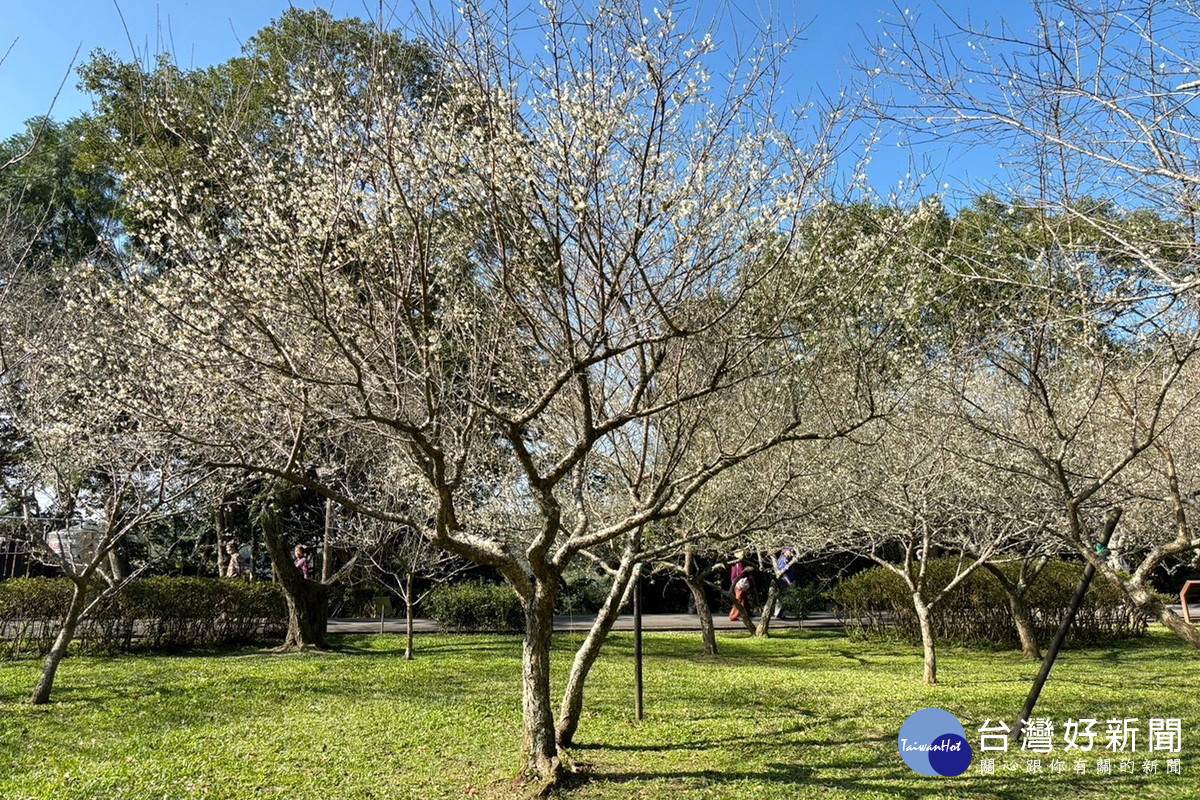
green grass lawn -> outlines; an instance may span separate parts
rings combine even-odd
[[[995,753],[997,775],[979,774],[980,752],[968,773],[953,779],[925,778],[908,771],[897,754],[896,735],[906,716],[923,707],[943,707],[960,717],[974,748],[983,719],[1014,716],[1037,668],[1012,652],[988,653],[944,648],[939,687],[922,686],[918,648],[853,642],[836,633],[793,635],[758,641],[740,635],[722,637],[720,658],[703,658],[696,635],[655,634],[646,636],[646,720],[633,720],[631,635],[614,635],[594,671],[574,758],[580,772],[559,795],[571,798],[909,798],[945,796],[971,798],[1200,797],[1200,654],[1163,632],[1130,644],[1063,654],[1038,711],[1061,725],[1069,717],[1114,718],[1141,719],[1135,775],[1118,773],[1121,756],[1087,752],[1088,775],[1074,775],[1074,754],[1063,754],[1061,736],[1053,754]],[[37,710],[24,703],[39,669],[33,661],[0,662],[0,797],[5,800],[99,798],[350,798],[519,797],[522,791],[513,781],[519,765],[519,641],[499,636],[419,637],[417,661],[402,661],[402,641],[393,637],[346,637],[339,653],[278,656],[248,650],[221,654],[68,659],[60,670],[54,705]],[[1167,754],[1147,752],[1142,740],[1149,717],[1180,717],[1184,725],[1180,775],[1166,773]],[[579,638],[556,638],[559,685]],[[1096,757],[1112,757],[1113,775],[1096,775]],[[1041,758],[1043,773],[1026,774],[1028,758]],[[1054,758],[1067,760],[1068,773],[1049,773]],[[1158,775],[1143,775],[1143,761],[1158,759]]]

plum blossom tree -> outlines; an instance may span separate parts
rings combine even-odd
[[[1028,523],[1024,508],[1006,509],[995,500],[1005,491],[971,460],[979,454],[979,438],[971,439],[969,427],[948,425],[940,415],[933,414],[913,397],[903,413],[897,413],[880,439],[869,448],[857,445],[842,448],[828,478],[846,488],[843,500],[824,509],[813,522],[828,532],[827,546],[864,556],[899,577],[908,588],[920,628],[924,657],[924,682],[937,684],[937,654],[933,620],[940,604],[969,576],[1008,547]],[[945,556],[958,560],[950,580],[935,585],[930,566],[935,557]]]
[[[469,3],[457,25],[428,35],[439,91],[414,98],[395,71],[356,72],[352,103],[340,73],[310,64],[297,70],[279,114],[270,157],[235,124],[209,114],[187,170],[136,170],[126,178],[155,268],[130,287],[129,345],[143,354],[141,389],[127,399],[146,423],[205,448],[211,462],[251,470],[318,491],[358,514],[418,532],[439,548],[502,573],[524,605],[523,748],[528,774],[552,783],[565,768],[550,697],[550,639],[560,577],[583,552],[612,543],[636,555],[644,526],[677,516],[717,477],[783,446],[844,435],[876,416],[866,339],[839,336],[839,304],[871,264],[850,260],[780,268],[795,253],[797,221],[821,201],[840,145],[836,115],[790,116],[778,101],[781,60],[789,42],[771,37],[736,59],[730,75],[710,78],[718,50],[711,36],[691,32],[671,7],[646,17],[634,3],[607,4],[593,11],[547,3],[538,25],[546,55],[529,61],[497,20]],[[353,440],[368,467],[361,487],[326,479],[321,469],[325,442]],[[146,112],[166,116],[178,111],[169,98],[153,97]],[[730,398],[756,404],[730,414]],[[219,221],[195,209],[228,209]],[[836,276],[844,296],[826,290]]]
[[[405,661],[414,658],[414,609],[436,588],[465,573],[472,564],[462,558],[435,546],[429,538],[403,526],[387,523],[371,517],[357,516],[349,522],[350,534],[365,555],[370,580],[380,589],[397,597],[404,604],[406,627]]]
[[[38,322],[2,332],[14,365],[3,381],[9,416],[27,439],[20,466],[26,492],[32,495],[35,513],[44,512],[58,524],[33,527],[31,555],[59,571],[73,584],[70,601],[31,698],[33,704],[49,703],[58,668],[81,622],[141,573],[116,559],[117,549],[139,528],[193,510],[192,497],[208,473],[187,459],[178,444],[160,430],[142,428],[120,405],[127,375],[121,367],[125,354],[118,340],[104,338],[103,311],[98,305],[106,299],[105,281],[86,263],[63,283],[52,298],[43,294],[32,308]],[[84,307],[99,314],[79,313]]]

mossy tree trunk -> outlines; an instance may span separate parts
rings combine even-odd
[[[1015,593],[1008,593],[1008,599],[1011,611],[1022,649],[1023,657],[1029,660],[1040,660],[1042,656],[1037,639],[1036,629],[1030,608],[1023,596]]]
[[[780,601],[780,586],[778,580],[772,577],[758,623],[755,630],[755,635],[759,637],[769,637],[770,623],[774,613],[776,606]]]
[[[700,626],[705,655],[718,655],[718,647],[715,632],[715,627],[711,607],[708,602],[705,590],[705,584],[701,575],[688,575],[683,579],[691,592],[696,608],[696,612]]]
[[[995,564],[988,562],[981,565],[995,577],[1006,595],[1015,627],[1022,649],[1023,656],[1030,660],[1040,660],[1042,656],[1037,639],[1036,628],[1031,611],[1025,597],[1029,587],[1029,580],[1024,574],[1015,582]]]
[[[268,490],[266,497],[260,501],[258,516],[259,527],[286,600],[288,615],[288,628],[285,640],[279,651],[284,652],[294,649],[323,649],[327,647],[326,637],[328,618],[328,587],[320,582],[306,579],[293,562],[292,555],[282,524],[283,515],[290,502],[294,488],[277,485]]]
[[[1125,587],[1127,594],[1139,610],[1150,618],[1159,620],[1166,628],[1181,637],[1192,646],[1200,648],[1200,629],[1184,620],[1162,601],[1157,594],[1142,584],[1128,581]]]
[[[923,679],[925,684],[932,685],[937,684],[937,664],[936,643],[932,623],[932,610],[926,603],[920,593],[913,593],[913,600],[914,606],[919,622],[923,649],[924,671]]]

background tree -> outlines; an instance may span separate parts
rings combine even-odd
[[[713,618],[713,610],[708,598],[711,590],[724,595],[721,585],[722,576],[728,568],[725,548],[712,545],[702,547],[693,542],[685,543],[677,552],[658,560],[655,565],[657,569],[682,580],[689,590],[699,623],[704,654],[714,656],[718,654],[718,646]]]
[[[1156,471],[1142,465],[1148,459],[1164,459],[1170,432],[1192,413],[1197,332],[1195,299],[1197,154],[1196,63],[1188,45],[1200,22],[1191,4],[1114,0],[1088,4],[1069,1],[1037,4],[1038,26],[1027,33],[1000,26],[987,29],[952,21],[949,33],[933,40],[920,35],[911,16],[901,16],[878,49],[880,71],[897,90],[879,103],[885,114],[911,132],[929,131],[957,145],[986,139],[1012,154],[1012,180],[1031,197],[1009,204],[1031,222],[1017,233],[1034,248],[1016,261],[1018,289],[999,329],[962,362],[960,415],[991,437],[1004,471],[1027,477],[1061,519],[1064,542],[1127,594],[1131,602],[1192,642],[1200,642],[1194,630],[1158,603],[1144,581],[1161,560],[1191,551],[1197,542],[1178,525],[1160,531],[1157,543],[1144,542],[1146,559],[1125,574],[1096,553],[1095,546],[1108,521],[1128,508],[1120,486],[1127,477]],[[1157,471],[1170,484],[1165,459]]]
[[[115,241],[117,229],[114,174],[89,156],[83,144],[88,122],[82,117],[60,124],[46,116],[26,122],[26,130],[0,143],[0,164],[11,162],[11,166],[0,171],[0,206],[5,207],[7,235],[20,242],[29,265],[61,277],[64,270],[86,259],[105,265],[114,265],[119,257]]]
[[[398,598],[404,604],[406,628],[405,660],[412,660],[414,653],[414,609],[435,589],[464,574],[472,565],[460,557],[435,547],[429,539],[412,530],[368,517],[356,517],[351,524],[354,538],[359,539],[369,565],[368,570],[372,584]]]
[[[247,41],[242,55],[208,68],[180,69],[166,54],[151,60],[121,60],[116,54],[97,50],[79,70],[81,86],[95,97],[93,111],[60,129],[52,125],[48,130],[66,144],[90,198],[93,184],[98,184],[108,204],[105,208],[140,262],[153,253],[142,240],[144,227],[127,194],[139,175],[161,174],[202,176],[204,163],[218,147],[207,119],[219,115],[227,135],[237,135],[244,145],[256,147],[262,159],[282,157],[275,134],[289,95],[315,68],[336,75],[346,103],[355,103],[370,73],[394,72],[410,102],[432,90],[428,81],[433,72],[430,51],[419,42],[409,42],[356,18],[336,19],[327,11],[290,8]],[[233,213],[226,205],[211,204],[188,207],[209,225],[218,226]]]
[[[828,509],[822,522],[835,534],[834,546],[865,557],[902,579],[907,586],[920,627],[924,656],[924,682],[937,684],[937,660],[933,618],[939,605],[966,579],[1005,548],[1026,523],[1023,515],[1006,514],[991,498],[1003,496],[1003,490],[986,484],[978,469],[959,453],[975,454],[978,442],[963,442],[969,431],[947,425],[915,401],[904,413],[896,413],[882,438],[870,448],[851,446],[842,456],[842,470],[831,475],[833,481],[855,489],[843,502]],[[945,582],[935,581],[931,564],[943,557],[957,560],[951,577]]]
[[[1023,547],[1024,553],[1010,559],[996,559],[984,563],[983,567],[994,576],[1006,594],[1024,657],[1031,660],[1040,660],[1042,656],[1036,629],[1036,622],[1027,601],[1029,590],[1050,561],[1046,538],[1043,531],[1034,531],[1029,542]],[[1015,571],[1004,568],[1012,564],[1016,565]]]

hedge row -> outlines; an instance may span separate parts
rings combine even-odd
[[[524,616],[520,601],[508,584],[468,583],[443,585],[434,590],[423,604],[422,611],[436,621],[442,630],[520,632],[524,627]],[[589,575],[570,576],[561,584],[555,613],[565,615],[597,614],[606,600],[610,588],[604,581]]]
[[[166,650],[234,644],[280,637],[286,632],[286,606],[280,587],[270,583],[200,578],[159,578],[135,580],[81,624],[76,637],[83,651],[107,653],[143,649]],[[0,581],[0,655],[44,654],[51,646],[68,608],[73,586],[67,579],[31,578]]]
[[[911,594],[902,578],[881,566],[842,581],[830,594],[850,634],[869,639],[890,638],[920,642],[919,622],[913,609]],[[934,635],[941,641],[1009,646],[1019,643],[1007,595],[996,576],[980,567],[963,581],[933,610]],[[1103,579],[1093,580],[1067,640],[1068,644],[1091,644],[1144,635],[1147,618],[1129,606],[1122,592]],[[1046,643],[1064,618],[1082,576],[1083,564],[1052,561],[1041,571],[1024,596],[1033,617],[1039,641]],[[929,562],[926,574],[932,595],[951,583],[959,564],[956,559],[936,559]],[[1002,570],[1015,577],[1016,565],[1003,565]]]
[[[509,586],[480,583],[464,583],[438,587],[428,597],[425,606],[429,614],[443,630],[476,631],[519,631],[524,629],[524,615],[519,599]]]

